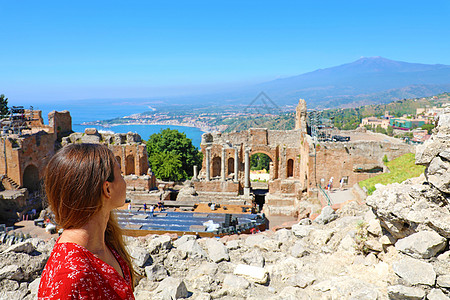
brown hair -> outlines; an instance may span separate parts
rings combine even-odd
[[[86,224],[91,217],[102,208],[101,200],[102,186],[105,181],[114,182],[114,166],[116,162],[114,155],[106,146],[99,144],[72,144],[64,147],[55,154],[48,164],[45,173],[44,185],[48,202],[55,216],[56,223],[64,229],[79,228]],[[111,247],[116,250],[119,254],[126,262],[130,269],[133,284],[132,288],[134,288],[134,282],[135,272],[132,266],[131,259],[125,247],[122,235],[122,231],[118,224],[113,212],[111,212],[107,225],[105,236],[105,242]]]

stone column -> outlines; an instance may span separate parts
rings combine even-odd
[[[221,163],[221,179],[222,181],[226,181],[226,170],[225,166],[226,162],[226,150],[223,146],[222,150]]]
[[[239,148],[237,147],[235,147],[235,151],[234,168],[234,181],[237,182],[238,182],[239,164]]]
[[[193,168],[193,175],[192,179],[193,181],[197,181],[198,179],[198,169],[197,165],[194,165]]]
[[[245,149],[245,166],[244,185],[244,195],[248,196],[250,193],[250,154],[249,156],[250,149]]]
[[[210,156],[211,150],[212,149],[208,148],[206,150],[206,181],[210,181]]]

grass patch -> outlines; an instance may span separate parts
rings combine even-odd
[[[364,186],[367,190],[367,192],[370,196],[375,190],[375,184],[379,183],[385,185],[396,182],[401,183],[407,179],[420,176],[425,170],[425,166],[415,165],[415,154],[409,153],[384,164],[389,168],[390,172],[381,174],[371,178],[359,182],[359,185],[362,189]]]

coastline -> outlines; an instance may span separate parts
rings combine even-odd
[[[197,126],[192,124],[186,123],[164,122],[145,123],[135,122],[130,122],[118,124],[106,124],[108,125],[98,123],[90,122],[85,122],[76,125],[85,126],[89,126],[89,125],[102,127],[106,129],[111,127],[120,126],[124,126],[141,125],[145,126],[149,125],[168,126],[176,126],[185,127],[196,128],[200,130],[201,132],[206,133],[216,131],[221,131],[215,126]]]

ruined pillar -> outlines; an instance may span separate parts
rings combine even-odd
[[[235,151],[234,168],[234,181],[237,182],[238,182],[239,160],[239,151],[238,147],[235,147]]]
[[[222,181],[226,181],[226,171],[225,167],[226,163],[226,150],[223,146],[222,150],[221,161],[221,179]]]
[[[250,149],[245,149],[245,166],[244,185],[244,195],[248,196],[250,193],[250,154],[249,156]]]
[[[210,156],[211,150],[212,149],[208,148],[206,150],[206,181],[210,181]]]
[[[197,165],[194,165],[193,168],[193,175],[192,179],[193,181],[197,181],[198,179],[198,169]]]

